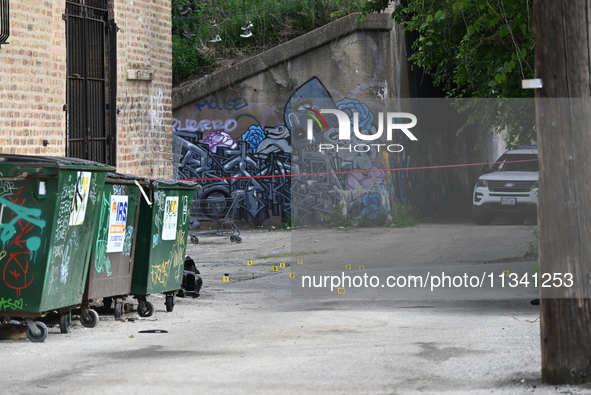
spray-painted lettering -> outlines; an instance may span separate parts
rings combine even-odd
[[[248,106],[246,99],[240,98],[236,98],[234,99],[227,99],[219,100],[221,99],[204,100],[203,102],[195,104],[200,112],[204,108],[211,110],[239,110]]]
[[[22,298],[18,298],[13,300],[12,298],[6,299],[2,297],[1,299],[0,297],[0,311],[17,310],[22,310],[24,306],[24,301]]]

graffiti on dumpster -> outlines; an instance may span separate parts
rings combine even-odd
[[[54,233],[55,235],[55,243],[59,244],[59,242],[65,240],[67,232],[69,227],[72,197],[74,192],[74,185],[64,186],[60,197],[61,201],[58,208],[57,213],[56,229]]]
[[[96,202],[100,194],[98,192],[98,184],[97,177],[92,177],[90,181],[90,186],[89,190],[88,197],[92,203],[93,206],[96,205]]]
[[[183,196],[182,201],[182,210],[181,225],[186,225],[189,218],[189,208],[190,208],[188,200],[188,196]]]
[[[12,298],[6,299],[2,297],[1,299],[0,297],[0,311],[17,310],[22,310],[24,306],[24,301],[22,298],[18,298],[13,300]]]
[[[103,196],[100,212],[100,217],[98,227],[98,231],[97,240],[95,245],[94,264],[95,271],[98,273],[105,272],[108,277],[112,274],[111,269],[111,264],[110,259],[107,255],[107,245],[108,229],[107,225],[110,212],[110,206],[109,202],[105,196]]]
[[[44,229],[46,223],[43,219],[35,218],[41,215],[41,209],[23,207],[18,204],[12,202],[4,197],[0,197],[0,206],[1,204],[0,219],[5,208],[12,210],[13,214],[10,222],[4,223],[0,223],[0,240],[5,248],[7,242],[15,236],[17,232],[17,223],[21,221],[21,220]],[[39,243],[39,239],[37,236],[34,241],[35,245]]]
[[[42,213],[41,209],[26,207],[26,199],[23,195],[24,187],[16,189],[17,192],[10,195],[0,196],[0,239],[3,248],[0,252],[0,263],[3,263],[2,278],[5,285],[14,290],[18,299],[22,290],[30,286],[34,280],[34,276],[30,271],[30,263],[36,260],[36,254],[41,246],[41,238],[34,234],[40,234],[46,226],[46,221],[39,218]]]
[[[18,192],[19,187],[15,186],[14,182],[10,181],[0,181],[0,196],[3,196],[12,195]]]
[[[75,230],[70,237],[65,245],[60,268],[60,279],[61,283],[66,284],[67,280],[69,274],[70,262],[72,256],[78,249],[79,245],[78,236]]]
[[[184,263],[184,259],[186,250],[186,242],[187,238],[186,231],[179,229],[176,234],[176,242],[170,253],[169,260],[172,264],[173,272],[177,274],[175,277],[175,281],[180,280],[180,276],[182,272],[180,269],[177,269],[180,265]]]
[[[125,235],[123,249],[122,254],[125,256],[130,256],[131,254],[132,244],[134,231],[134,227],[130,225],[128,225],[125,231]]]
[[[172,262],[169,260],[157,265],[152,265],[151,272],[151,281],[152,285],[163,284],[164,286],[168,280],[170,267]]]
[[[56,228],[54,234],[53,249],[51,255],[52,262],[59,262],[60,259],[63,259],[64,253],[66,236],[70,227],[70,219],[76,187],[72,181],[72,174],[69,174],[59,197],[60,204],[57,211]],[[50,282],[48,287],[50,295],[53,288],[51,285],[56,278],[55,265],[51,272]]]
[[[166,202],[166,195],[164,191],[158,190],[154,192],[154,214],[154,225],[156,228],[156,232],[153,236],[152,247],[154,247],[159,244],[159,240],[162,226],[163,226],[164,211]]]

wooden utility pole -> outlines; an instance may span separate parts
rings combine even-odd
[[[590,56],[591,0],[534,0],[534,26],[536,45],[535,63],[536,77],[542,79],[543,88],[536,90],[536,119],[541,167],[539,201],[540,257],[539,274],[542,279],[552,278],[548,284],[559,285],[557,279],[572,275],[573,287],[541,288],[541,325],[542,381],[551,384],[575,384],[591,382],[591,295],[589,291],[591,282],[591,113]]]

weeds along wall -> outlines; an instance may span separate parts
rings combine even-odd
[[[152,177],[172,177],[172,126],[171,91],[172,87],[171,12],[170,0],[155,0],[150,2],[114,0],[93,0],[84,2],[77,0],[53,0],[40,2],[10,1],[10,36],[0,50],[0,153],[58,156],[74,156],[117,165],[117,171]],[[89,113],[81,110],[84,100],[94,107]],[[84,28],[89,38],[85,45],[82,41]],[[86,66],[83,73],[78,67],[83,62]]]

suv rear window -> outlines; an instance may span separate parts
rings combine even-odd
[[[539,164],[537,160],[538,156],[535,154],[503,154],[498,160],[492,167],[492,171],[528,171],[532,172],[539,171]]]

